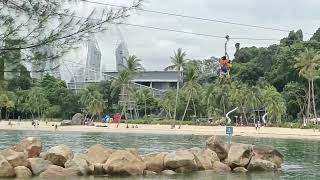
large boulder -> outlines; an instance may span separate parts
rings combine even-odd
[[[172,152],[166,155],[164,159],[164,164],[166,168],[172,170],[176,170],[180,172],[188,172],[197,170],[197,165],[195,157],[191,151],[184,149],[179,149],[177,150]]]
[[[245,173],[249,171],[245,168],[243,167],[242,167],[237,167],[233,169],[233,172],[236,173]]]
[[[228,154],[228,144],[226,144],[222,141],[220,137],[217,136],[213,136],[208,139],[206,145],[207,143],[207,148],[215,152],[218,156],[220,160],[223,160],[227,158]]]
[[[231,168],[227,165],[219,161],[217,161],[213,163],[213,171],[220,173],[224,173],[231,172]]]
[[[32,177],[32,173],[30,169],[24,166],[18,166],[14,168],[15,173],[17,178],[22,179],[28,179]]]
[[[80,172],[81,175],[85,176],[91,174],[91,169],[90,171],[89,165],[86,159],[85,159],[78,155],[76,155],[72,160],[68,160],[65,164],[65,168],[74,169]]]
[[[272,162],[266,160],[260,159],[256,157],[252,157],[252,158],[249,164],[247,169],[250,171],[273,171],[278,169],[276,164]]]
[[[29,158],[39,157],[40,154],[42,150],[42,144],[40,140],[36,138],[32,137],[30,137],[25,139],[24,139],[19,143],[13,147],[13,150],[19,152],[25,152]]]
[[[272,146],[262,145],[257,145],[253,146],[253,156],[255,156],[257,158],[265,160],[272,162],[277,165],[278,168],[280,168],[282,163],[283,163],[283,156],[276,148]]]
[[[64,145],[57,145],[59,146],[55,146],[49,149],[46,153],[45,159],[50,161],[55,165],[59,166],[64,167],[64,165],[67,161],[68,160],[72,159],[74,155],[71,149],[68,147]]]
[[[227,159],[224,160],[224,162],[232,168],[239,167],[246,167],[249,163],[250,160],[252,156],[252,145],[244,144],[231,144],[228,154]]]
[[[48,168],[48,169],[41,173],[40,176],[42,178],[51,179],[49,178],[54,178],[56,179],[70,177],[74,176],[78,176],[78,171],[73,169],[66,169],[60,166],[52,165]]]
[[[34,175],[38,175],[44,171],[50,166],[53,164],[49,161],[45,160],[41,158],[30,158],[28,159],[29,165],[29,167]]]
[[[6,158],[6,159],[13,167],[22,166],[28,167],[29,164],[27,159],[27,155],[25,153],[21,152],[13,152],[12,154],[4,158]]]
[[[171,170],[165,170],[161,172],[161,174],[167,176],[171,176],[177,174],[177,173]]]
[[[71,126],[72,124],[71,120],[62,120],[60,124],[60,126]]]
[[[104,175],[105,173],[104,167],[103,166],[104,164],[99,163],[95,163],[93,164],[92,164],[89,166],[91,174],[94,175]]]
[[[98,163],[102,163],[102,164],[106,162],[114,150],[107,148],[104,146],[100,144],[98,144],[93,146],[92,146],[88,149],[86,154],[87,158],[87,159],[91,164]]]
[[[146,165],[145,164],[141,159],[141,157],[139,157],[132,153],[128,151],[120,150],[116,150],[118,151],[114,151],[108,159],[106,163],[103,167],[105,171],[107,174],[116,175],[134,175],[132,176],[139,175],[143,175],[144,170],[146,169]]]
[[[198,148],[191,148],[190,150],[193,154],[197,163],[198,170],[208,170],[212,169],[212,166],[215,161],[219,161],[219,159],[216,153],[213,151],[209,149],[203,149],[205,150]]]
[[[168,154],[166,153],[151,153],[153,154],[148,154],[144,156],[143,157],[143,161],[144,161],[146,165],[146,169],[150,171],[153,171],[158,173],[164,170],[164,157]]]
[[[10,177],[14,177],[15,176],[15,172],[11,164],[1,155],[0,156],[0,178]]]
[[[71,124],[72,125],[83,125],[83,123],[85,119],[85,118],[81,113],[77,113],[72,117]]]

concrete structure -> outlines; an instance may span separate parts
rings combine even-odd
[[[132,81],[133,82],[141,85],[160,90],[164,90],[165,91],[171,89],[176,89],[178,80],[177,73],[176,71],[142,71],[144,72],[140,72]],[[118,72],[103,72],[103,74],[105,74],[109,76],[110,77],[115,77],[115,79],[118,75]]]
[[[126,61],[129,56],[129,52],[125,43],[123,42],[121,42],[116,49],[115,56],[116,54],[116,65],[117,71],[119,71],[123,70],[124,67],[127,66],[127,62]]]
[[[96,80],[100,78],[101,66],[101,53],[97,40],[93,38],[87,42],[87,47],[88,51],[87,55],[86,66],[85,78],[88,80]]]

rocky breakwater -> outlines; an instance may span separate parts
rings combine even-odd
[[[171,175],[179,173],[191,173],[195,171],[213,171],[219,173],[245,173],[249,171],[277,171],[283,162],[283,157],[279,151],[273,147],[269,146],[228,143],[223,142],[219,137],[210,137],[205,148],[178,149],[171,152],[165,152],[140,155],[137,150],[133,149],[116,150],[108,148],[102,145],[98,144],[91,147],[83,154],[74,153],[70,148],[64,145],[60,145],[49,148],[46,152],[42,152],[42,145],[39,139],[33,138],[28,138],[23,140],[14,147],[0,151],[0,178],[7,177],[29,178],[35,176],[39,176],[42,178],[54,178],[76,176],[87,176],[91,175],[98,176],[134,176]]]

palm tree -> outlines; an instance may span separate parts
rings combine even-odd
[[[242,84],[232,83],[234,84],[231,84],[230,96],[232,101],[239,109],[243,114],[243,116],[245,120],[247,125],[248,125],[247,112],[248,106],[247,99],[249,95],[248,88],[246,85]]]
[[[210,84],[212,85],[209,85],[204,88],[202,101],[206,106],[207,112],[207,116],[210,117],[221,117],[223,112],[222,112],[220,107],[221,107],[218,102],[220,100],[217,100],[218,98],[219,97],[217,92],[219,88],[214,84]]]
[[[89,86],[83,90],[81,94],[80,101],[84,108],[86,112],[91,114],[91,119],[90,117],[91,124],[94,116],[99,116],[102,114],[104,107],[104,102],[102,94],[99,92],[96,86]],[[87,114],[86,115],[87,117]]]
[[[127,111],[127,103],[126,103],[130,97],[129,95],[130,87],[131,89],[130,84],[129,84],[132,79],[132,74],[131,72],[127,70],[124,70],[120,72],[118,77],[112,83],[113,90],[112,91],[111,95],[113,96],[118,92],[120,91],[120,97],[119,102],[120,106],[122,106],[121,116],[124,115],[125,115],[125,119],[127,119],[126,113]]]
[[[174,56],[172,57],[171,58],[172,65],[171,65],[164,69],[167,71],[168,70],[177,70],[177,80],[178,78],[177,86],[175,102],[174,117],[172,124],[172,128],[176,127],[175,126],[175,123],[177,115],[177,110],[178,102],[179,92],[181,77],[182,76],[181,73],[186,64],[186,58],[185,60],[186,54],[186,52],[183,52],[181,48],[179,48],[175,53],[174,51]]]
[[[200,92],[201,86],[198,82],[198,73],[196,67],[192,65],[188,65],[185,70],[185,78],[186,82],[184,86],[183,85],[183,89],[187,92],[188,96],[187,104],[183,115],[182,118],[182,122],[184,119],[189,105],[191,98],[193,102],[193,106],[195,115],[196,117],[196,109],[194,103],[194,97],[195,93]]]
[[[119,72],[119,75],[116,80],[115,79],[112,83],[113,88],[112,95],[115,95],[115,91],[116,92],[120,91],[120,105],[122,105],[122,110],[121,115],[125,114],[125,119],[127,119],[126,113],[127,111],[128,102],[132,103],[131,102],[130,100],[132,99],[130,93],[133,89],[130,86],[130,81],[140,72],[138,71],[143,71],[144,69],[140,62],[142,61],[135,56],[136,55],[132,55],[125,59],[127,63],[127,67],[125,65],[123,70]]]
[[[150,90],[146,89],[141,89],[132,93],[135,95],[137,101],[139,102],[143,102],[144,106],[144,115],[146,118],[147,114],[147,102],[150,98],[151,100],[152,95],[150,94]]]
[[[166,112],[170,119],[172,119],[172,110],[174,109],[175,103],[174,98],[175,100],[175,94],[177,94],[173,91],[167,91],[161,99],[160,98],[159,104],[162,109],[162,110]]]
[[[311,96],[312,96],[312,100],[314,115],[316,119],[316,122],[318,122],[317,119],[316,107],[315,103],[314,88],[314,80],[319,78],[318,71],[318,69],[320,65],[320,54],[314,50],[306,48],[305,51],[300,54],[296,59],[296,61],[295,68],[299,70],[299,75],[302,76],[308,80],[308,88],[307,97],[308,97],[306,113],[307,119],[308,121],[310,117]]]
[[[262,90],[262,96],[263,102],[266,108],[267,112],[271,115],[271,119],[274,119],[277,123],[281,123],[281,118],[286,112],[286,104],[284,99],[278,91],[272,86],[268,86],[267,88]]]
[[[138,72],[141,71],[145,70],[144,69],[140,62],[142,61],[134,55],[130,55],[129,57],[125,59],[127,63],[127,65],[128,66],[124,67],[124,69],[129,71],[130,72],[134,75]]]
[[[255,123],[256,125],[256,119],[255,110],[260,104],[261,103],[260,98],[260,89],[254,86],[255,87],[250,88],[248,91],[248,93],[246,97],[247,100],[246,100],[248,107],[252,108],[253,114],[254,125]]]

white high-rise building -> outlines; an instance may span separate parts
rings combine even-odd
[[[101,69],[101,53],[97,40],[94,38],[87,42],[87,51],[88,49],[86,64],[86,80],[90,81],[91,80],[98,80],[100,79]]]
[[[129,52],[127,47],[125,43],[123,42],[121,42],[116,49],[116,56],[117,70],[118,72],[122,70],[123,70],[124,65],[125,66],[127,66],[127,64],[126,60],[129,56]]]

